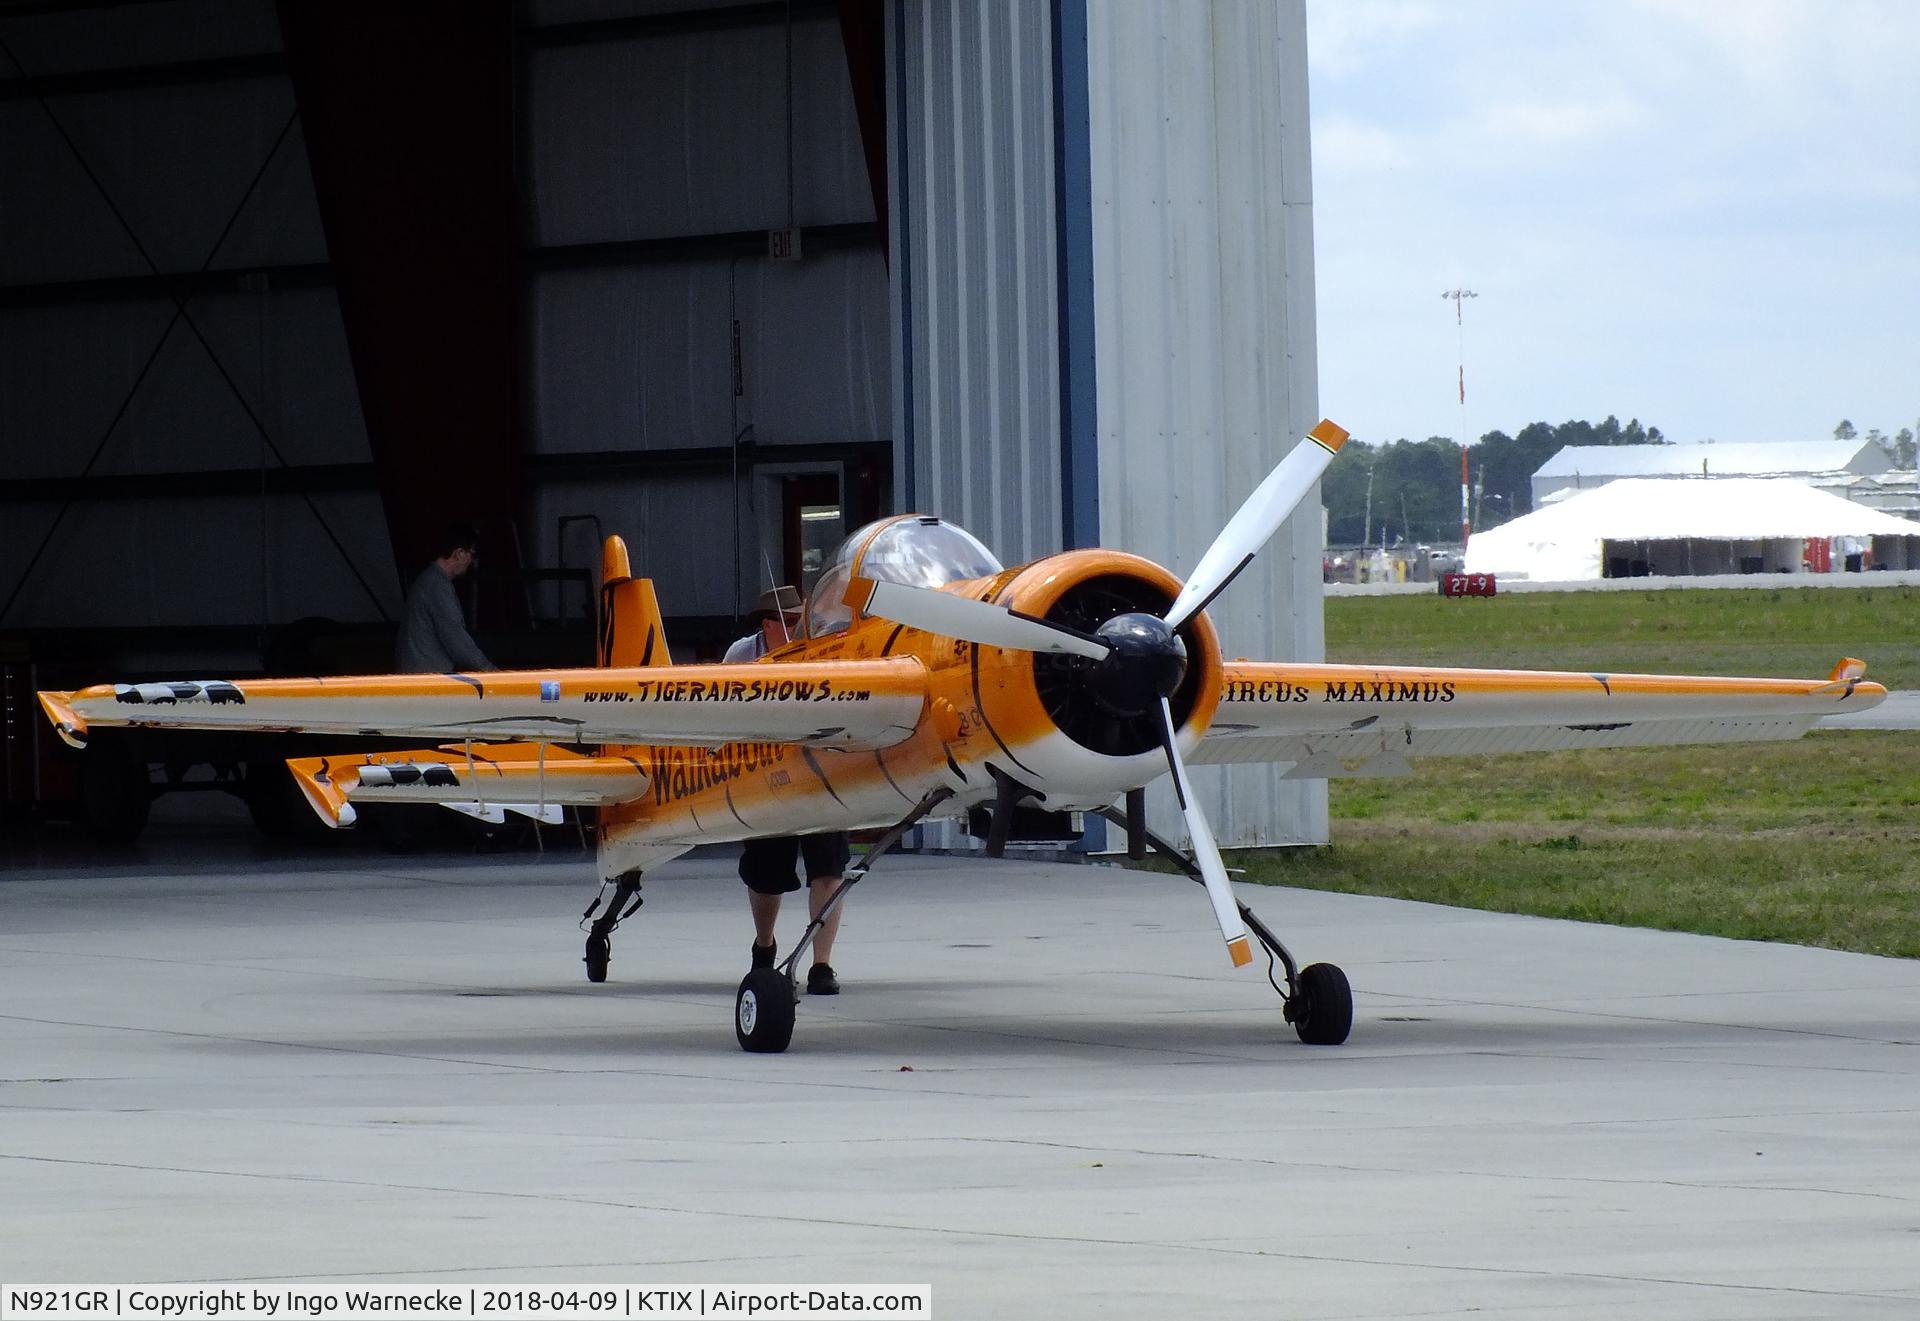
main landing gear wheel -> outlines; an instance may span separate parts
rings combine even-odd
[[[1346,974],[1336,965],[1321,963],[1303,968],[1298,975],[1296,992],[1286,1005],[1286,1018],[1293,1023],[1300,1039],[1307,1045],[1339,1045],[1346,1041],[1351,1029],[1353,1013],[1352,995]]]
[[[584,961],[586,965],[588,980],[593,983],[603,983],[607,980],[611,957],[610,938],[604,935],[590,935],[586,942]]]
[[[778,1053],[786,1050],[792,1038],[795,1022],[795,998],[793,985],[788,975],[775,968],[756,968],[749,972],[740,985],[736,997],[735,1015],[736,1037],[743,1050],[756,1053]]]

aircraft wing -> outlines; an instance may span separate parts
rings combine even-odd
[[[534,739],[573,743],[718,745],[731,742],[774,742],[858,750],[885,747],[912,736],[927,702],[928,672],[916,658],[736,664],[290,679],[103,684],[70,693],[41,692],[41,703],[63,738],[80,747],[92,725],[424,737],[437,741]]]
[[[1826,681],[1240,662],[1223,665],[1223,697],[1213,722],[1191,761],[1201,764],[1291,762],[1288,779],[1407,774],[1408,758],[1589,748],[1780,740],[1798,737],[1825,715],[1864,710],[1884,700],[1885,688],[1863,680],[1864,662],[1843,660]]]
[[[335,828],[353,825],[358,803],[435,803],[487,819],[500,820],[507,811],[557,823],[563,806],[598,806],[637,798],[651,781],[638,760],[623,755],[592,756],[542,744],[456,744],[437,748],[290,759],[287,764],[298,786],[324,821]]]

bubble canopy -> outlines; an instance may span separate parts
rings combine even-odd
[[[932,516],[904,515],[869,523],[855,531],[840,545],[814,586],[807,610],[807,635],[815,639],[844,630],[851,624],[852,612],[842,599],[853,576],[928,588],[994,575],[1004,567],[986,547],[965,530]]]

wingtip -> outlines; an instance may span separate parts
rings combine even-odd
[[[1867,666],[1864,660],[1848,657],[1841,660],[1835,665],[1829,676],[1829,683],[1858,680],[1865,676]]]
[[[289,771],[309,804],[324,823],[333,829],[348,828],[354,825],[357,818],[355,810],[347,800],[348,787],[330,772],[329,758],[299,758],[286,761]]]
[[[70,746],[80,750],[87,746],[88,728],[85,720],[74,711],[70,704],[74,694],[65,692],[41,691],[37,695],[41,706],[61,739]]]
[[[1350,437],[1350,433],[1330,420],[1324,418],[1309,431],[1308,436],[1330,453],[1336,454]]]

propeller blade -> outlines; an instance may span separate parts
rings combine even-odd
[[[1162,698],[1160,704],[1163,743],[1177,794],[1191,838],[1193,856],[1199,864],[1207,893],[1234,966],[1243,966],[1252,960],[1248,935],[1238,910],[1215,838],[1191,791],[1184,764],[1178,749],[1171,709],[1167,699]]]
[[[1324,418],[1308,434],[1306,443],[1299,444],[1267,476],[1224,527],[1196,566],[1164,620],[1176,630],[1213,600],[1267,543],[1331,462],[1350,434]]]
[[[1014,612],[1005,607],[936,590],[885,581],[856,579],[850,585],[844,600],[863,614],[891,620],[926,632],[1008,649],[1076,655],[1097,661],[1106,659],[1111,649],[1103,642],[1083,633]]]

